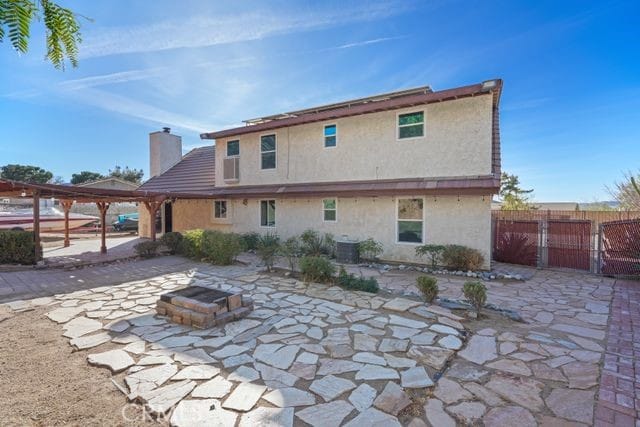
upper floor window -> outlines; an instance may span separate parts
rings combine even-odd
[[[214,218],[217,219],[226,219],[227,217],[227,201],[225,200],[218,200],[214,201]]]
[[[275,227],[275,223],[276,219],[275,220],[276,200],[262,200],[260,203],[260,225],[263,227]]]
[[[415,112],[398,115],[398,139],[404,139],[420,137],[424,136],[424,112],[420,111],[421,112]]]
[[[408,198],[404,199],[398,199],[397,206],[397,241],[404,243],[423,243],[424,201],[422,198]]]
[[[323,199],[323,217],[324,221],[333,222],[337,221],[337,203],[336,199]]]
[[[265,135],[261,136],[261,169],[276,169],[276,137],[275,133],[270,135]]]
[[[327,148],[335,147],[337,143],[337,127],[334,123],[334,125],[328,125],[324,126],[324,147]]]
[[[232,157],[239,156],[240,153],[239,140],[235,140],[231,141],[227,141],[227,157]]]

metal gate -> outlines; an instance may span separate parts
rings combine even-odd
[[[611,275],[635,276],[640,275],[640,220],[626,220],[624,221],[617,221],[600,224],[600,257],[599,264],[601,273]]]
[[[591,230],[592,224],[590,220],[548,220],[546,225],[546,264],[550,267],[557,267],[590,271],[591,267],[592,236]]]
[[[494,220],[494,235],[493,258],[497,261],[515,264],[534,266],[538,266],[538,261],[540,229],[538,221],[524,221]]]

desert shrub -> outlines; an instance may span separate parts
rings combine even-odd
[[[317,231],[309,229],[303,232],[300,237],[302,251],[304,255],[317,257],[323,255],[333,257],[335,253],[335,241],[333,237],[330,233],[325,233],[322,237]]]
[[[430,264],[433,269],[437,268],[442,254],[445,249],[444,245],[427,244],[416,247],[416,255],[420,257],[425,256],[429,257]]]
[[[195,229],[184,232],[182,241],[180,245],[180,252],[187,257],[193,259],[200,260],[203,258],[202,247],[202,243],[204,232],[204,230],[200,229]]]
[[[258,243],[261,236],[259,233],[255,232],[249,232],[241,235],[244,250],[257,250],[258,246]]]
[[[280,252],[287,260],[289,267],[290,271],[295,271],[296,269],[297,260],[300,256],[301,252],[300,242],[298,238],[294,236],[284,241],[280,248]]]
[[[168,232],[163,234],[159,241],[168,248],[171,254],[175,254],[180,251],[183,238],[182,234],[178,232]]]
[[[538,246],[535,242],[529,241],[529,237],[525,234],[519,233],[509,233],[500,237],[496,243],[495,249],[493,253],[494,259],[501,262],[507,262],[513,264],[521,264],[535,266],[538,262]]]
[[[430,276],[419,276],[416,280],[418,289],[427,303],[432,303],[438,295],[437,278]]]
[[[267,234],[259,236],[257,247],[257,253],[265,265],[268,271],[272,270],[276,255],[277,255],[280,249],[280,240],[277,234],[267,233]]]
[[[463,293],[465,297],[475,309],[479,315],[481,308],[485,305],[487,297],[486,292],[486,288],[481,282],[477,281],[468,281],[463,286]]]
[[[137,254],[142,257],[146,258],[150,258],[156,256],[159,249],[162,243],[158,241],[143,241],[134,245],[134,249]]]
[[[465,246],[457,245],[446,245],[443,250],[441,257],[444,264],[445,265],[450,268],[460,270],[477,270],[483,267],[484,262],[484,258],[480,252],[474,249]]]
[[[0,264],[35,264],[36,260],[35,253],[35,247],[34,236],[32,232],[22,231],[8,231],[0,231]]]
[[[331,281],[335,272],[335,268],[329,259],[323,256],[303,256],[299,262],[299,267],[305,281],[310,282],[327,282]]]
[[[336,282],[338,285],[346,289],[352,290],[361,291],[372,293],[376,293],[379,291],[379,287],[378,283],[376,279],[372,277],[368,278],[361,277],[357,277],[352,274],[348,274],[344,268],[345,267],[341,267]]]
[[[226,233],[215,230],[205,230],[202,236],[201,251],[204,259],[216,265],[229,265],[233,263],[236,256],[242,252],[243,246],[241,238],[237,233]]]
[[[360,258],[368,260],[373,260],[379,256],[383,251],[383,247],[381,243],[376,241],[372,238],[369,238],[365,240],[358,243],[358,253]]]

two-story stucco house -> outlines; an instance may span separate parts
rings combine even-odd
[[[186,200],[179,198],[163,207],[164,230],[181,231],[200,228],[239,232],[275,232],[284,238],[312,229],[331,233],[336,237],[356,240],[372,237],[384,245],[383,260],[416,261],[415,246],[428,243],[465,245],[482,251],[488,264],[491,242],[491,198],[498,191],[500,180],[499,102],[502,85],[501,79],[435,92],[427,87],[359,99],[246,121],[245,126],[202,134],[201,139],[214,140],[216,144],[195,149],[181,158],[179,138],[166,131],[151,133],[151,178],[140,189],[201,194],[203,198]],[[148,214],[141,209],[141,234],[150,228]]]

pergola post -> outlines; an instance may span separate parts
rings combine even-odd
[[[69,230],[69,213],[71,208],[73,204],[73,200],[61,200],[60,203],[63,208],[64,212],[65,227],[64,238],[64,247],[70,247]]]
[[[157,200],[152,199],[143,202],[150,216],[151,237],[152,241],[156,241],[156,215],[158,211],[164,202],[164,198]]]
[[[96,204],[98,209],[100,213],[101,229],[101,253],[105,254],[107,253],[106,240],[106,213],[110,205],[110,203],[103,201],[97,201]]]
[[[32,192],[33,200],[33,228],[35,252],[35,257],[36,263],[42,259],[42,252],[40,234],[40,191],[36,190]]]

